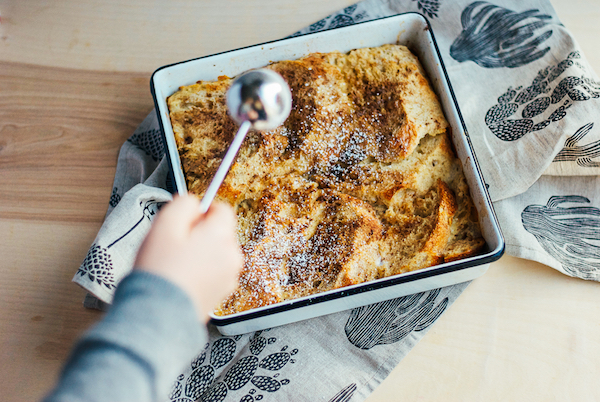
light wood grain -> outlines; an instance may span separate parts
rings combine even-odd
[[[0,170],[0,218],[52,221],[89,222],[101,223],[110,194],[118,150],[154,106],[149,91],[149,74],[137,73],[101,73],[0,62]]]
[[[149,91],[149,73],[93,72],[0,62],[0,304],[0,394],[3,401],[37,400],[49,389],[75,340],[85,328],[99,318],[99,312],[84,309],[82,303],[85,292],[70,282],[103,221],[111,191],[119,148],[154,106]]]
[[[598,41],[600,37],[600,3],[596,0],[550,0],[555,9],[561,21],[565,26],[573,35],[577,43],[581,48],[587,59],[597,74],[600,74],[600,53],[598,45]]]
[[[257,0],[211,0],[195,1],[183,0],[149,3],[142,0],[130,0],[123,4],[119,0],[104,1],[82,0],[44,1],[37,0],[19,1],[1,0],[2,23],[0,27],[0,52],[2,60],[58,67],[72,67],[91,70],[151,72],[162,65],[277,39],[287,36],[334,12],[354,3],[352,0],[307,0],[303,1]]]
[[[600,328],[600,287],[598,283],[569,278],[541,264],[505,256],[482,277],[472,283],[385,381],[369,398],[369,402],[398,400],[417,401],[585,401],[600,400],[600,390],[595,386],[599,372],[597,363],[600,359],[600,340],[597,335]]]
[[[2,259],[0,266],[0,363],[0,393],[2,401],[37,401],[56,380],[57,375],[74,341],[91,324],[99,318],[100,312],[85,309],[82,304],[85,292],[70,282],[98,230],[98,225],[94,223],[66,223],[0,219],[0,255]]]
[[[0,339],[0,399],[7,402],[37,400],[51,387],[74,340],[102,314],[82,308],[83,291],[70,282],[99,228],[107,208],[119,147],[153,107],[149,89],[150,72],[164,64],[286,36],[353,1],[235,0],[179,0],[162,4],[133,0],[128,2],[87,0],[44,1],[0,0]],[[506,256],[490,268],[489,272],[471,285],[367,401],[371,402],[395,400],[420,401],[457,401],[600,400],[600,389],[595,385],[600,375],[600,284],[569,278],[543,265]],[[600,73],[600,56],[595,47],[600,33],[600,9],[596,0],[553,0],[563,24],[573,32],[592,66]]]

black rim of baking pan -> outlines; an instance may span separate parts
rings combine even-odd
[[[267,306],[263,309],[257,311],[249,310],[241,312],[239,316],[211,318],[211,323],[217,326],[224,326],[258,318],[299,308],[317,304],[353,295],[385,288],[430,277],[453,272],[467,268],[484,265],[498,260],[502,255],[504,251],[504,244],[499,252],[489,255],[485,255],[480,258],[474,257],[472,261],[457,263],[450,263],[451,265],[446,267],[442,266],[433,266],[432,270],[420,271],[413,271],[409,273],[385,278],[381,281],[361,283],[355,287],[337,289],[331,293],[318,294],[297,300],[292,300]]]
[[[240,315],[211,318],[211,323],[217,326],[225,326],[288,311],[337,299],[431,277],[473,267],[491,263],[501,258],[505,250],[505,241],[484,179],[450,80],[429,20],[423,14],[416,12],[407,12],[356,23],[351,25],[313,32],[247,46],[182,61],[163,66],[154,71],[150,81],[151,91],[154,101],[165,150],[167,150],[166,137],[162,115],[158,112],[159,106],[154,84],[154,75],[164,69],[180,64],[241,50],[275,43],[291,39],[318,34],[328,31],[348,29],[355,25],[369,24],[378,21],[412,14],[420,16],[425,23],[431,37],[434,48],[447,84],[450,95],[466,138],[475,169],[476,176],[482,188],[486,204],[490,212],[489,218],[498,234],[499,243],[495,250],[491,250],[467,259],[455,262],[433,266],[423,270],[413,271],[395,276],[385,278],[381,280],[360,284],[347,288],[341,288],[328,292],[266,306],[255,311],[250,310],[239,313]],[[167,190],[173,193],[177,191],[174,175],[174,163],[168,151],[166,153],[169,165],[169,171],[167,181]]]

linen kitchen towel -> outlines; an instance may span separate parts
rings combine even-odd
[[[541,262],[571,276],[600,281],[600,80],[591,69],[573,37],[559,21],[549,1],[498,0],[493,2],[460,0],[365,0],[315,23],[294,35],[348,25],[405,12],[420,12],[429,19],[505,235],[508,254]],[[210,341],[203,352],[175,379],[170,401],[258,401],[262,400],[325,401],[361,401],[368,396],[466,288],[466,283],[404,297],[267,330],[233,337],[221,336],[214,327],[209,327]],[[130,271],[135,253],[161,204],[171,199],[164,153],[155,112],[148,116],[121,149],[107,219],[73,280],[91,293],[85,306],[101,308],[111,301],[115,286]]]

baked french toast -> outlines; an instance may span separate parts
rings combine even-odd
[[[290,86],[293,100],[290,116],[283,125],[274,130],[249,132],[216,198],[233,206],[238,216],[238,239],[245,258],[238,289],[216,309],[216,315],[224,315],[419,269],[473,255],[484,246],[477,216],[461,166],[448,135],[449,127],[435,93],[431,89],[417,58],[403,45],[386,45],[381,47],[357,49],[345,54],[337,52],[311,54],[300,59],[276,62],[266,67],[280,73]],[[202,196],[221,161],[237,129],[226,110],[225,93],[232,80],[221,76],[218,81],[198,83],[184,87],[168,98],[170,116],[189,192]]]

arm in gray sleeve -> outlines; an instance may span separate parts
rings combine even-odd
[[[65,367],[55,390],[46,398],[45,402],[97,401],[126,402],[166,400],[177,376],[204,347],[208,339],[206,328],[199,320],[198,315],[191,301],[185,292],[167,280],[155,275],[140,271],[135,271],[121,281],[115,294],[113,304],[106,316],[77,343]]]

